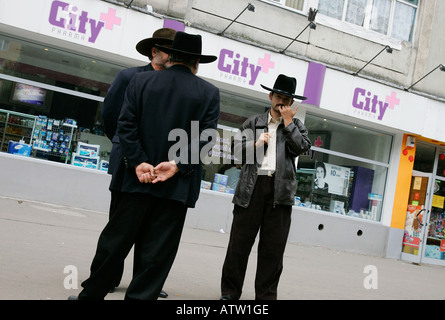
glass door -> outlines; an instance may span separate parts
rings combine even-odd
[[[407,213],[402,248],[402,252],[401,259],[420,264],[422,256],[425,232],[427,228],[425,222],[428,215],[430,188],[430,182],[432,178],[432,174],[415,171],[413,171],[409,199],[407,206]]]
[[[422,261],[426,263],[441,265],[445,265],[445,187],[445,155],[444,150],[438,150],[436,158],[435,170],[436,174],[434,178],[433,186],[433,190],[431,202],[431,209],[427,220],[427,225],[425,239],[425,245],[423,249],[423,254]]]

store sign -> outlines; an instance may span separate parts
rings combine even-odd
[[[397,94],[393,91],[390,96],[383,98],[363,88],[357,87],[354,91],[352,105],[357,113],[372,118],[377,118],[378,120],[382,120],[388,110],[394,110],[396,106],[400,104],[400,99],[397,98]]]
[[[122,19],[116,16],[116,10],[109,7],[107,12],[102,12],[99,14],[92,14],[85,10],[69,3],[56,0],[52,2],[48,21],[53,27],[52,32],[60,36],[86,41],[94,44],[102,32],[113,31],[114,26],[121,26]]]
[[[219,54],[218,65],[218,70],[221,72],[220,76],[234,81],[240,83],[247,83],[252,86],[254,86],[260,72],[268,73],[270,69],[274,69],[276,63],[271,60],[271,54],[264,54],[264,57],[257,58],[258,60],[243,56],[239,53],[229,49],[221,49]],[[256,61],[256,64],[251,62],[252,60]]]

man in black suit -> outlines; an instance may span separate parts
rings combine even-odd
[[[123,173],[122,188],[123,196],[117,205],[116,210],[99,237],[96,254],[92,262],[90,277],[82,283],[83,289],[77,299],[103,299],[107,293],[116,270],[134,244],[139,246],[137,267],[125,295],[125,299],[157,299],[176,256],[188,207],[194,207],[199,195],[202,169],[200,158],[200,150],[205,146],[214,144],[220,109],[219,89],[208,82],[196,76],[199,64],[214,62],[218,57],[201,54],[201,36],[177,31],[172,47],[156,46],[161,50],[170,54],[172,66],[164,71],[139,73],[134,76],[127,89],[124,103],[118,122],[118,131],[124,163],[116,169]]]
[[[125,92],[129,83],[134,75],[140,72],[165,70],[169,59],[168,55],[155,47],[155,43],[167,46],[171,46],[177,30],[167,28],[163,28],[155,31],[152,37],[141,40],[136,46],[136,50],[141,54],[148,57],[151,62],[148,65],[121,70],[118,74],[110,87],[104,100],[101,115],[104,122],[105,132],[107,136],[112,142],[112,147],[109,164],[108,173],[112,175],[114,170],[122,159],[120,152],[119,138],[117,134],[117,122],[124,100]],[[115,175],[112,180],[109,188],[111,192],[111,199],[109,213],[111,217],[121,197],[121,183],[122,177]],[[124,269],[124,261],[122,263],[121,270],[118,274],[114,284],[110,289],[112,293],[115,287],[118,287],[121,280]],[[164,298],[168,296],[165,291],[161,291],[160,296]],[[133,261],[137,264],[137,259]]]

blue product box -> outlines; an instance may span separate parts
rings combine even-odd
[[[215,183],[213,183],[212,186],[212,190],[221,192],[225,192],[225,190],[226,186],[221,184]]]
[[[78,142],[77,147],[77,154],[81,156],[98,157],[99,155],[100,145],[94,145],[81,142]]]
[[[211,188],[212,183],[207,181],[203,181],[202,179],[201,184],[201,188],[208,190],[212,189]]]
[[[215,174],[214,179],[214,183],[220,184],[225,186],[227,185],[228,177],[227,175],[219,174]]]
[[[21,142],[11,141],[10,139],[8,146],[8,153],[13,154],[15,154],[29,157],[32,149],[32,146],[24,143],[25,142]]]
[[[104,171],[108,171],[109,163],[109,161],[103,160],[101,160],[100,163],[100,170]]]
[[[75,153],[72,154],[72,159],[71,164],[75,166],[83,167],[87,168],[98,169],[99,165],[99,157],[94,157],[82,156]]]
[[[228,187],[225,188],[225,193],[232,194],[234,194],[235,190],[235,189]]]

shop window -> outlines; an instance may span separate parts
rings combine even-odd
[[[438,158],[438,163],[437,168],[436,175],[441,177],[445,177],[445,154],[444,152],[440,152]]]
[[[264,101],[223,91],[220,91],[220,117],[218,123],[218,141],[203,161],[210,163],[203,165],[202,187],[205,189],[211,189],[218,192],[227,193],[233,193],[237,183],[232,183],[232,177],[236,177],[239,172],[240,166],[235,165],[233,159],[233,152],[231,148],[234,136],[244,121],[250,116],[263,113],[271,106],[268,100]]]
[[[393,37],[399,40],[412,41],[412,39],[419,0],[324,0],[319,0],[318,9],[318,13],[340,20],[357,25],[376,32]]]
[[[414,165],[414,170],[427,173],[431,173],[433,172],[434,162],[436,152],[436,148],[432,145],[428,145],[420,142],[417,142],[416,149]]]
[[[427,227],[427,237],[425,249],[424,254],[426,258],[441,260],[445,260],[445,212],[444,208],[445,200],[445,182],[442,177],[442,179],[436,179],[434,183],[434,191],[433,198],[429,220]],[[443,172],[440,176],[444,176]]]
[[[375,221],[380,221],[384,193],[389,165],[389,154],[391,149],[392,139],[390,135],[316,116],[307,114],[305,123],[309,133],[313,146],[311,150],[298,158],[296,175],[298,183],[296,192],[295,205]],[[321,126],[328,123],[329,125]]]
[[[72,156],[76,151],[78,143],[84,143],[98,147],[98,160],[108,160],[111,144],[108,138],[104,136],[100,115],[103,100],[116,74],[125,67],[117,65],[64,50],[7,36],[0,34],[0,116],[7,122],[0,121],[1,151],[6,152],[10,140],[35,145],[30,156],[71,163]],[[42,140],[42,126],[38,126],[39,119],[47,119],[47,126],[52,129],[57,128],[49,123],[54,123],[66,124],[65,120],[75,123],[68,149],[66,140],[63,149],[61,138],[70,127],[58,128],[58,139],[48,139],[47,135]],[[14,121],[25,121],[27,126],[22,126]]]
[[[311,136],[312,145],[318,148],[329,150],[380,162],[389,163],[390,152],[392,141],[392,136],[386,134],[373,131],[353,124],[336,121],[327,118],[308,115],[305,120],[305,124],[308,129]]]

